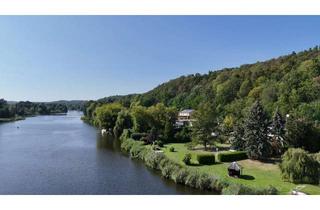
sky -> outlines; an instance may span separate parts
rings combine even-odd
[[[217,70],[227,67],[234,67],[244,64],[252,63],[307,49],[320,44],[320,16],[0,16],[0,97],[10,101],[30,100],[35,101],[73,100],[78,99],[84,100],[101,98],[106,96],[145,92],[162,83],[180,76]]]

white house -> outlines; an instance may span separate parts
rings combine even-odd
[[[193,109],[187,109],[180,111],[178,114],[178,118],[176,122],[176,126],[180,127],[185,125],[192,126],[192,115],[194,111]]]

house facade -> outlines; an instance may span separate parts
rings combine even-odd
[[[178,113],[178,117],[176,122],[176,126],[178,127],[187,126],[192,126],[192,115],[194,111],[193,109],[187,109],[183,110]]]

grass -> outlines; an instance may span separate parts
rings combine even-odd
[[[247,160],[237,161],[243,167],[242,176],[241,178],[232,178],[227,175],[227,168],[229,165],[229,163],[217,163],[213,165],[199,165],[196,159],[196,154],[201,153],[209,153],[202,150],[188,150],[186,146],[182,143],[177,143],[173,144],[166,144],[163,150],[165,155],[169,158],[182,165],[186,165],[181,161],[186,153],[190,153],[192,156],[192,165],[187,167],[191,168],[196,169],[200,172],[205,172],[209,174],[213,174],[232,182],[254,187],[261,188],[267,187],[271,185],[275,187],[279,190],[280,194],[289,194],[293,189],[298,188],[299,190],[308,194],[315,194],[320,195],[320,186],[304,184],[302,185],[297,185],[292,183],[286,182],[281,179],[281,174],[278,165],[271,163],[264,163],[259,161]],[[170,152],[168,148],[173,147],[175,148],[175,152]]]

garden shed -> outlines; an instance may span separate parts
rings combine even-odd
[[[241,166],[236,162],[232,162],[228,168],[228,174],[229,176],[240,177],[241,173]]]

